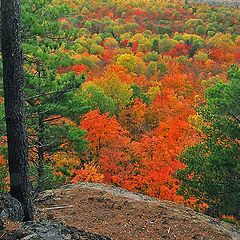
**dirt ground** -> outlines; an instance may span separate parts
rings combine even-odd
[[[36,201],[37,211],[37,218],[42,219],[50,219],[61,222],[69,226],[75,227],[93,233],[109,237],[115,240],[156,240],[160,239],[179,240],[226,240],[231,239],[240,240],[240,232],[229,224],[221,222],[217,220],[198,213],[190,209],[177,204],[165,201],[158,201],[140,194],[133,193],[117,188],[105,185],[87,183],[83,183],[76,186],[70,186],[60,189],[43,192]]]

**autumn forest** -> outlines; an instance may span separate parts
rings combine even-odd
[[[240,9],[236,7],[217,5],[209,5],[192,1],[167,0],[22,0],[21,32],[24,60],[26,107],[29,153],[29,163],[31,187],[34,193],[68,184],[76,184],[84,181],[110,184],[154,197],[158,199],[172,201],[182,204],[215,217],[226,218],[230,221],[240,220],[240,161],[239,157],[240,109]],[[1,89],[0,122],[1,137],[0,148],[0,191],[4,192],[9,191],[6,127],[4,120],[4,97]]]

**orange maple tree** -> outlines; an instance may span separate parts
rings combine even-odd
[[[90,146],[89,152],[90,154],[89,158],[94,162],[99,164],[100,169],[104,176],[104,182],[117,184],[119,186],[123,186],[129,188],[128,184],[132,175],[135,170],[130,160],[130,155],[129,151],[130,143],[129,132],[121,127],[116,118],[117,117],[110,117],[108,113],[103,114],[101,115],[98,110],[93,110],[83,116],[80,127],[88,132],[86,138],[89,142]]]
[[[196,138],[193,137],[196,135],[194,130],[188,122],[175,118],[167,118],[164,122],[160,123],[159,127],[150,133],[143,136],[140,142],[134,142],[134,153],[137,159],[139,159],[140,166],[139,170],[142,177],[141,190],[150,195],[159,198],[179,202],[183,201],[183,198],[177,195],[177,191],[181,183],[174,177],[176,171],[185,167],[177,158],[180,152],[188,146],[194,143]]]

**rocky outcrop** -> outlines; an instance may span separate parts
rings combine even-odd
[[[56,221],[42,221],[40,222],[33,222],[23,223],[20,229],[17,230],[11,233],[4,236],[1,240],[18,240],[16,239],[23,240],[111,240],[110,238],[87,232],[73,227],[69,227],[63,224],[55,222]]]
[[[197,212],[191,209],[179,204],[171,202],[158,200],[141,194],[130,192],[124,189],[102,184],[90,183],[82,183],[75,185],[69,185],[62,188],[43,192],[36,201],[36,207],[39,217],[43,219],[53,219],[62,222],[67,225],[109,237],[115,240],[137,239],[146,240],[154,239],[185,240],[240,240],[240,230],[235,226]]]
[[[17,224],[13,227],[7,223],[4,231],[0,231],[0,240],[14,240],[18,239],[25,240],[63,240],[68,239],[73,240],[77,239],[82,240],[107,240],[111,239],[118,240],[134,239],[145,240],[164,240],[162,239],[172,240],[240,240],[240,230],[237,226],[223,222],[219,220],[194,211],[191,209],[173,202],[163,201],[140,194],[127,191],[123,189],[103,184],[85,183],[81,183],[77,185],[71,185],[65,186],[59,189],[49,190],[41,193],[35,201],[36,215],[37,222],[33,222]]]
[[[4,227],[3,226],[4,220],[8,220],[7,219],[14,221],[22,221],[24,217],[23,210],[20,202],[19,201],[8,194],[2,193],[0,193],[0,229]]]

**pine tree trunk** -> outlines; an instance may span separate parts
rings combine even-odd
[[[23,61],[22,50],[20,44],[20,0],[1,0],[2,32],[2,45],[3,67],[4,94],[5,100],[5,111],[7,128],[8,148],[8,158],[10,177],[10,191],[11,195],[20,201],[24,211],[25,221],[33,219],[33,208],[31,200],[28,172],[28,149],[27,140],[26,117],[24,105],[24,82]]]
[[[44,137],[44,123],[43,118],[40,114],[39,118],[38,135],[38,190],[40,193],[43,189],[44,179],[44,149],[43,145]]]

